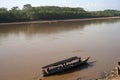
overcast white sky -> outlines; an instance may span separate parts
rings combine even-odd
[[[19,8],[22,8],[24,4],[31,4],[33,6],[57,6],[72,7],[81,7],[85,9],[86,10],[92,11],[95,10],[100,10],[111,9],[115,9],[120,10],[120,0],[0,0],[0,7],[5,7],[9,9],[13,7],[14,6],[19,6]]]

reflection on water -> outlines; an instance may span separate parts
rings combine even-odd
[[[41,24],[43,23],[29,24],[19,24],[15,25],[17,24],[13,25],[15,24],[11,25],[13,24],[9,25],[0,25],[0,37],[4,37],[11,34],[17,34],[15,35],[22,33],[26,35],[26,37],[28,36],[32,36],[32,35],[34,36],[36,34],[57,34],[55,33],[66,31],[64,32],[68,31],[80,29],[82,29],[87,25],[97,24],[101,25],[99,24],[109,23],[113,23],[117,21],[120,21],[118,20],[103,20],[101,21],[89,21],[85,22],[87,21],[77,22],[78,21],[74,22],[62,22],[56,23],[58,22],[49,23],[45,23]]]
[[[75,71],[73,72],[68,74],[52,76],[51,77],[43,78],[43,80],[74,80],[80,77],[87,79],[98,77],[102,71],[106,70],[108,71],[113,68],[113,66],[119,61],[120,53],[119,55],[120,49],[120,42],[119,44],[120,39],[119,35],[120,33],[120,29],[119,24],[120,26],[120,20],[115,20],[99,20],[95,21],[67,22],[58,22],[48,23],[26,24],[4,25],[0,25],[0,80],[39,80],[37,79],[41,77],[41,67],[54,62],[65,59],[72,56],[80,56],[83,58],[87,58],[85,57],[91,56],[90,62],[95,61],[94,66],[90,67],[91,68]]]

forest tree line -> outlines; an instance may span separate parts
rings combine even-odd
[[[24,5],[22,9],[18,9],[20,8],[17,6],[13,7],[9,10],[6,8],[0,8],[0,22],[11,22],[30,21],[45,20],[52,20],[67,19],[74,19],[89,18],[107,17],[109,17],[120,16],[120,10],[111,10],[107,9],[109,10],[99,11],[86,11],[82,8],[76,8],[64,7],[50,6],[46,6],[34,7],[29,4],[25,4],[27,5]]]

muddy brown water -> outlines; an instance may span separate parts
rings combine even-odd
[[[102,20],[90,21],[60,22],[46,23],[26,24],[4,25],[0,25],[0,80],[39,80],[40,77],[41,79],[41,67],[54,62],[68,58],[74,56],[80,56],[83,58],[87,58],[89,55],[91,58],[89,62],[92,65],[79,70],[75,70],[71,72],[66,74],[56,75],[48,77],[42,78],[44,80],[75,80],[80,77],[87,80],[87,79],[99,77],[102,72],[105,71],[109,71],[116,66],[118,60],[119,62],[120,60],[120,19],[113,19],[111,20]]]

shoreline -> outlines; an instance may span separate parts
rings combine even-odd
[[[99,80],[120,80],[120,75],[118,73],[117,65],[112,71],[108,73],[104,73],[104,75],[100,78],[96,79]]]
[[[120,19],[120,16],[116,16],[118,17],[107,17],[93,18],[89,18],[75,19],[68,19],[54,20],[50,20],[38,21],[34,21],[20,22],[12,22],[4,23],[0,23],[0,25],[4,25],[17,24],[29,24],[42,23],[51,23],[64,22],[68,22],[81,21],[90,21],[97,20],[101,20],[114,19]]]
[[[108,72],[104,71],[99,78],[92,78],[89,80],[120,80],[120,75],[118,73],[117,66],[114,68],[112,68],[114,69]],[[74,80],[83,80],[85,79],[81,77],[76,79]]]

